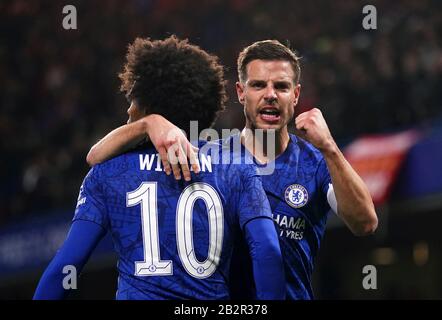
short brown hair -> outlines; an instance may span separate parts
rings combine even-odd
[[[265,40],[261,41],[258,41],[247,47],[240,53],[237,62],[239,81],[245,82],[247,78],[247,66],[251,61],[260,59],[261,60],[278,60],[287,61],[291,63],[294,73],[294,83],[298,85],[300,78],[300,73],[301,73],[299,60],[300,60],[296,53],[276,40]]]
[[[216,56],[209,54],[197,46],[191,44],[187,40],[181,40],[173,35],[163,40],[154,40],[138,38],[129,46],[126,58],[127,62],[123,71],[119,76],[122,82],[120,90],[127,94],[129,99],[135,99],[138,106],[151,114],[155,113],[161,115],[188,133],[190,120],[198,121],[200,128],[209,128],[216,119],[218,113],[224,109],[227,97],[226,93],[223,67],[219,64]]]

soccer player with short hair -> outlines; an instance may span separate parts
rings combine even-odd
[[[257,41],[244,49],[238,56],[238,72],[239,80],[236,84],[238,99],[243,106],[246,120],[245,127],[241,134],[230,137],[228,142],[232,144],[239,139],[243,147],[243,151],[253,156],[258,167],[264,167],[270,163],[274,164],[274,172],[269,175],[262,175],[262,183],[272,208],[273,218],[276,223],[284,262],[287,285],[287,299],[314,299],[311,281],[315,258],[318,252],[325,230],[328,213],[332,211],[338,214],[353,233],[359,236],[371,234],[376,230],[378,221],[372,200],[367,188],[362,180],[346,160],[335,142],[319,109],[315,108],[299,115],[294,119],[295,109],[301,92],[300,77],[301,71],[298,57],[292,50],[275,40]],[[102,141],[102,144],[92,147],[87,161],[92,164],[108,157],[115,151],[110,141]],[[265,134],[261,136],[256,134],[255,129],[274,130],[276,137],[274,145],[269,145]],[[127,127],[119,129],[132,134],[126,136],[125,144],[147,133],[142,131],[134,132]],[[186,158],[183,156],[173,161],[181,163],[184,176],[189,176]],[[175,129],[171,123],[165,122],[158,125],[158,131],[165,132]],[[164,147],[165,139],[152,132],[155,146]],[[296,135],[289,134],[287,125],[295,119]],[[194,150],[190,150],[186,157],[191,158]],[[185,149],[186,141],[180,143]]]
[[[297,116],[295,120],[296,135],[289,134],[287,125],[293,120],[301,89],[300,80],[301,69],[298,56],[291,50],[276,40],[257,41],[244,49],[239,55],[237,64],[239,80],[236,84],[238,99],[243,106],[246,119],[245,129],[239,137],[245,148],[253,154],[258,165],[274,161],[275,171],[270,175],[262,176],[263,185],[271,205],[274,220],[277,224],[281,248],[284,260],[287,283],[287,299],[313,299],[312,276],[315,258],[325,231],[327,216],[331,209],[339,215],[354,234],[360,236],[373,233],[377,227],[377,217],[372,200],[367,188],[362,180],[346,160],[335,142],[319,109],[315,108]],[[268,146],[254,134],[254,129],[276,130],[275,159],[268,158]],[[261,144],[262,148],[257,148],[255,144]]]
[[[34,299],[56,299],[65,297],[67,291],[62,288],[64,265],[73,265],[80,271],[98,242],[107,232],[111,233],[115,249],[119,256],[118,267],[119,275],[116,299],[229,299],[229,268],[232,251],[240,234],[244,234],[249,246],[258,299],[283,299],[285,295],[285,283],[281,253],[268,202],[255,166],[243,164],[220,164],[210,162],[216,152],[226,152],[221,143],[213,142],[207,153],[200,152],[201,168],[193,158],[197,174],[191,183],[187,181],[176,182],[172,177],[163,173],[162,160],[152,145],[140,144],[138,140],[134,145],[125,145],[132,150],[92,168],[82,184],[72,225],[65,242],[44,273],[34,295]],[[126,93],[131,103],[128,123],[136,126],[145,122],[139,120],[147,114],[154,114],[150,119],[165,117],[186,129],[191,119],[209,127],[223,106],[225,99],[225,85],[222,68],[215,57],[195,46],[173,36],[163,40],[136,39],[129,47],[126,66],[120,76],[122,83],[121,90]],[[111,136],[114,148],[122,141],[118,131]],[[230,157],[236,156],[228,150]]]

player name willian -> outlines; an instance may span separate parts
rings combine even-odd
[[[140,170],[145,170],[164,171],[161,163],[161,159],[158,153],[156,154],[139,154],[139,160]],[[212,160],[210,155],[199,154],[199,159],[200,167],[202,172],[212,172]],[[190,169],[192,172],[192,168],[190,165]]]

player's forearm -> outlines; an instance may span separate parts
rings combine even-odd
[[[143,118],[135,122],[124,125],[112,131],[94,145],[89,152],[86,159],[87,163],[91,166],[101,163],[120,154],[121,154],[135,146],[147,137],[147,121]]]
[[[361,236],[371,234],[376,230],[378,221],[374,206],[368,190],[364,182],[354,170],[336,145],[332,145],[327,151],[323,153],[332,181],[337,202],[338,214],[344,221],[353,233]]]

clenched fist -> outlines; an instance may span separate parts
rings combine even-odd
[[[296,131],[296,135],[312,144],[314,146],[320,151],[323,152],[331,151],[337,146],[332,136],[325,120],[320,110],[316,108],[310,110],[302,113],[296,117],[295,122]]]

